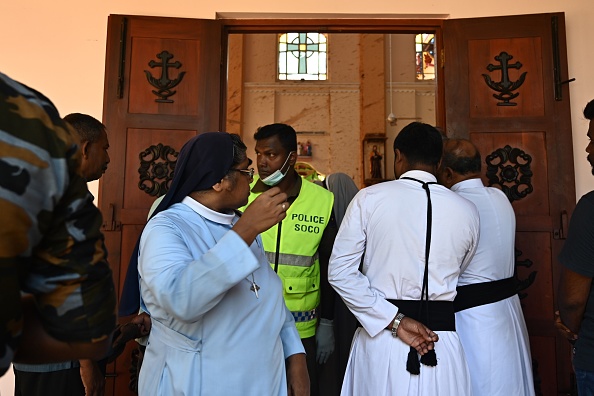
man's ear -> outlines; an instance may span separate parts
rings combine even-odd
[[[402,155],[399,149],[395,149],[394,152],[394,158],[395,162],[398,162],[402,161]]]
[[[394,167],[393,165],[395,177],[398,179],[401,175],[403,173],[402,170],[404,159],[405,159],[403,155],[399,149],[394,149]]]
[[[454,182],[456,174],[455,173],[450,167],[445,167],[443,171],[443,174],[446,182],[448,186],[448,188],[455,184]]]
[[[81,150],[83,158],[86,159],[88,158],[88,154],[90,150],[90,144],[92,144],[88,141],[86,141],[81,143]]]
[[[297,161],[297,152],[292,150],[289,156],[289,165],[294,167]]]

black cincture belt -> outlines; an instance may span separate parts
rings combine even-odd
[[[419,321],[426,324],[430,322],[429,305],[428,278],[429,268],[428,270],[430,252],[432,223],[432,207],[429,184],[437,184],[434,182],[424,182],[415,178],[401,177],[401,179],[405,179],[412,180],[421,184],[426,193],[427,198],[426,227],[425,254],[424,272],[421,290],[421,297],[419,302],[415,301],[414,307],[417,311],[417,316]],[[407,371],[414,375],[420,374],[420,363],[429,366],[437,366],[437,357],[434,349],[423,355],[419,361],[416,349],[411,346],[408,355],[406,366]],[[425,320],[421,320],[422,315],[424,315]],[[408,314],[415,311],[413,308]],[[452,326],[455,328],[455,321]]]
[[[411,300],[386,300],[399,308],[398,312],[404,314],[404,315],[421,322],[433,331],[455,331],[455,320],[454,303],[451,301],[423,301],[423,311],[428,308],[428,315],[427,319],[421,318],[419,308],[421,301]],[[426,312],[422,312],[421,316],[425,316]]]
[[[517,294],[517,283],[515,277],[511,277],[502,280],[472,284],[457,287],[457,295],[454,301],[454,305],[455,313],[469,308],[492,303],[506,299]]]

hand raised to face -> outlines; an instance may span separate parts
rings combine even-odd
[[[285,218],[289,205],[286,201],[288,196],[277,187],[273,187],[261,194],[248,206],[240,219],[233,228],[248,244],[251,244],[257,235],[267,230]]]

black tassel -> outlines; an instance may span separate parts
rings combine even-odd
[[[436,366],[437,364],[437,360],[435,350],[430,350],[430,351],[422,356],[421,357],[420,362],[425,365],[428,366]]]
[[[420,365],[418,355],[416,349],[412,348],[411,346],[408,355],[406,368],[408,372],[414,375],[419,375],[420,373]]]

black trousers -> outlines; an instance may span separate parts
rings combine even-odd
[[[326,363],[322,365],[318,364],[316,360],[316,341],[315,336],[302,340],[306,353],[306,360],[310,381],[310,396],[334,396],[340,393],[341,384],[337,384],[337,371],[336,352],[331,355]]]
[[[310,382],[310,396],[320,396],[319,389],[318,376],[319,366],[316,361],[316,341],[315,336],[307,338],[301,338],[306,354],[306,360],[307,366]]]
[[[81,379],[79,367],[50,372],[30,372],[15,370],[15,396],[85,396],[85,390]]]

